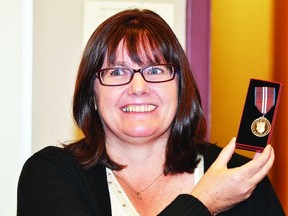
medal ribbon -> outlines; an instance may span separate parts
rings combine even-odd
[[[274,106],[275,102],[275,88],[271,87],[255,87],[255,105],[260,112],[264,115],[269,112],[270,109]]]

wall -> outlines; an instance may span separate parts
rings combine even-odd
[[[30,155],[31,135],[31,122],[29,117],[31,117],[31,78],[32,56],[32,1],[26,0],[11,0],[7,1],[0,1],[0,27],[1,31],[0,38],[0,100],[0,117],[1,121],[0,130],[0,135],[1,139],[0,144],[1,148],[0,165],[0,209],[1,215],[7,216],[16,215],[16,187],[20,170],[25,159]]]
[[[205,116],[208,127],[210,124],[210,13],[211,9],[210,5],[211,1],[209,0],[194,0],[192,1],[188,0],[186,6],[186,54],[189,61],[196,81],[199,89],[203,111]],[[210,126],[207,130],[206,137],[210,137]]]
[[[78,66],[82,52],[82,0],[76,0],[72,1],[66,0],[38,0],[34,2],[34,13],[33,56],[33,105],[32,128],[32,153],[48,145],[59,145],[61,143],[75,138],[75,133],[76,129],[71,118],[71,106],[73,91],[73,86],[77,71]]]
[[[288,84],[288,1],[274,1],[274,26],[274,54],[273,58],[274,64],[273,63],[274,73],[274,79],[278,81],[283,83],[284,86],[278,114],[273,143],[278,144],[274,147],[277,154],[273,170],[273,181],[276,190],[282,203],[286,213],[288,213],[288,157],[287,159],[288,151],[288,123],[288,94],[287,90]]]
[[[237,133],[244,104],[247,90],[250,78],[266,79],[270,80],[272,76],[273,29],[272,17],[273,13],[273,7],[272,0],[244,0],[240,1],[212,0],[211,28],[211,140],[218,143],[223,146],[227,144],[232,137],[237,135]],[[247,152],[240,151],[243,155]]]

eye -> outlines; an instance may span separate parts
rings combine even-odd
[[[119,68],[115,69],[111,69],[109,72],[109,76],[119,76],[123,75],[123,70]]]
[[[129,74],[129,71],[127,69],[121,68],[112,68],[114,69],[109,69],[109,73],[106,75],[111,76],[124,76]]]
[[[150,67],[146,69],[146,74],[152,75],[156,75],[165,73],[164,69],[162,67],[156,66],[152,66],[154,67]]]

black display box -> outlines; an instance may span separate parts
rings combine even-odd
[[[253,79],[251,79],[250,82],[243,111],[241,120],[236,141],[236,148],[253,151],[261,152],[265,147],[269,143],[271,143],[271,141],[274,125],[279,104],[281,94],[283,86],[282,83]],[[258,97],[255,93],[255,87],[267,87],[274,90],[275,102],[272,107],[265,115],[265,119],[256,120],[263,116],[263,115],[255,105],[255,98]],[[263,130],[259,130],[255,123],[261,121],[259,125],[263,124]]]

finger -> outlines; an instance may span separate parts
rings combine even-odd
[[[235,143],[236,139],[237,138],[233,137],[228,144],[228,145],[225,146],[220,153],[215,162],[217,165],[222,166],[227,166],[227,164],[231,158],[235,150],[236,145]]]
[[[259,183],[266,175],[267,177],[267,175],[272,167],[275,159],[275,155],[274,150],[272,147],[271,150],[270,156],[268,160],[260,170],[253,176],[252,181],[256,182],[254,183]]]
[[[274,161],[274,153],[272,148],[271,145],[267,145],[263,151],[260,155],[249,162],[241,166],[241,168],[240,169],[244,172],[242,173],[247,175],[247,177],[252,177],[261,170],[262,170],[265,165],[266,165],[266,171],[268,168],[270,169]],[[272,161],[269,161],[270,160]]]
[[[268,160],[272,151],[272,147],[269,143],[260,154],[260,152],[256,152],[254,157],[252,161],[256,161],[254,160],[258,161],[256,160],[262,161],[264,162]]]
[[[254,155],[253,159],[255,159],[259,157],[263,150],[259,150],[261,151],[256,151]],[[269,143],[269,145],[270,145],[270,144]]]

